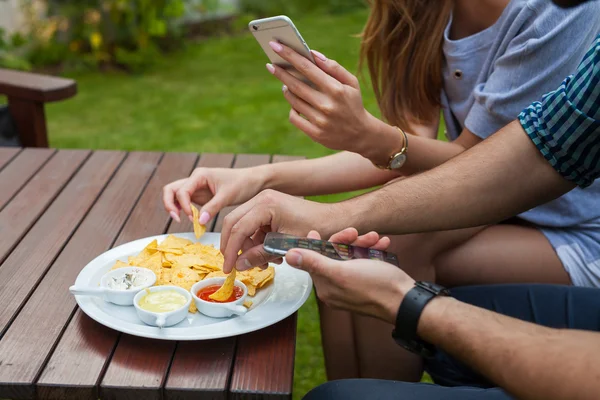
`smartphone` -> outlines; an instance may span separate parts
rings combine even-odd
[[[291,48],[304,57],[314,63],[316,63],[308,46],[291,20],[286,16],[282,15],[273,17],[255,20],[249,22],[249,28],[272,64],[276,65],[286,70],[295,77],[309,83],[311,83],[303,76],[291,65],[272,50],[268,43],[271,41],[279,42]]]
[[[269,253],[275,255],[283,256],[291,249],[296,248],[300,248],[312,250],[333,259],[339,260],[368,259],[383,261],[398,266],[398,260],[396,255],[385,251],[377,250],[350,245],[330,242],[320,240],[297,237],[280,233],[270,232],[266,235],[263,247]]]

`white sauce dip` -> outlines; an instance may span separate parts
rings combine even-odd
[[[141,271],[135,271],[125,273],[118,277],[112,277],[107,281],[108,288],[115,290],[130,290],[135,289],[148,283],[149,281],[149,276]]]

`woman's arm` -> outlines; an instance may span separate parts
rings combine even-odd
[[[345,192],[369,188],[383,184],[394,178],[398,177],[397,173],[377,169],[371,162],[358,154],[347,152],[341,152],[336,154],[320,158],[279,163],[255,167],[256,172],[264,177],[265,183],[263,189],[271,189],[297,196],[304,196],[321,195]]]

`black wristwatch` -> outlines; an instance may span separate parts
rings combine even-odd
[[[406,295],[399,308],[396,319],[395,328],[392,332],[392,336],[396,343],[408,350],[424,357],[431,357],[435,352],[435,347],[419,338],[417,334],[417,327],[421,314],[427,303],[435,297],[439,295],[450,296],[449,290],[440,285],[432,283],[417,281],[414,286]]]

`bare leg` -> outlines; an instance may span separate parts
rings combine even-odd
[[[517,282],[531,282],[569,284],[570,280],[555,252],[542,233],[533,228],[515,225],[497,225],[493,226],[393,237],[391,251],[398,254],[402,268],[417,280],[437,281],[448,286]],[[421,360],[397,346],[391,338],[391,325],[362,316],[351,315],[353,332],[347,331],[349,315],[345,312],[329,309],[320,315],[328,376],[333,379],[363,377],[412,381],[420,379],[422,371]],[[358,366],[342,369],[339,364],[327,360],[354,360],[358,360]],[[344,336],[352,340],[354,347],[342,346],[339,339]],[[337,325],[343,317],[344,325]]]
[[[409,381],[419,381],[422,374],[421,358],[406,351],[397,345],[391,337],[392,326],[376,319],[352,314],[348,312],[332,309],[319,302],[321,328],[327,375],[329,380],[350,378],[374,378]],[[449,232],[440,232],[399,236],[393,237],[390,251],[398,254],[402,268],[416,279],[433,281],[435,277],[432,256],[452,246],[457,246],[484,228],[480,227]]]

